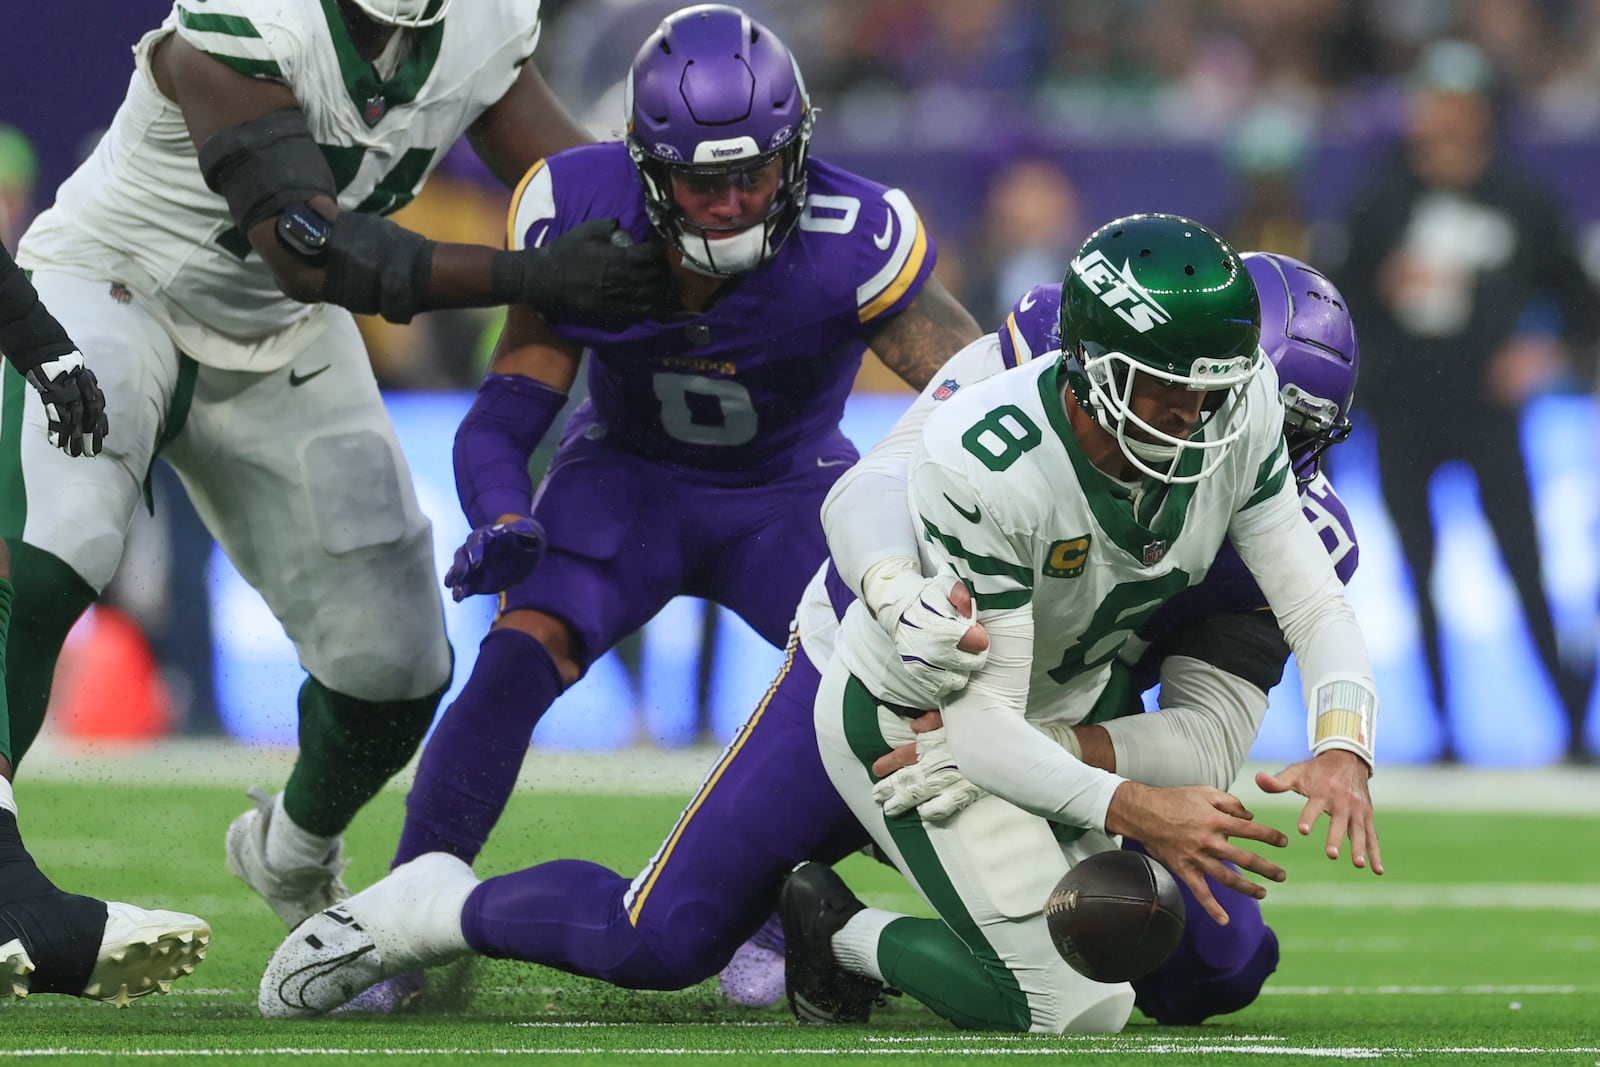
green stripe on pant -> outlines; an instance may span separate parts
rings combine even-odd
[[[878,961],[887,984],[910,995],[962,1028],[1027,1032],[1031,1027],[1031,1014],[1025,993],[971,916],[943,866],[919,816],[914,812],[885,820],[911,874],[941,916],[941,920],[902,918],[890,924],[879,938]],[[871,763],[891,749],[878,726],[878,702],[856,678],[850,677],[844,690],[843,723],[847,743],[872,780]]]

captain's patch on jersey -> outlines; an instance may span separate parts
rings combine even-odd
[[[1050,545],[1046,561],[1042,569],[1043,576],[1061,578],[1075,578],[1083,573],[1088,556],[1090,536],[1084,535],[1076,538],[1055,541]]]

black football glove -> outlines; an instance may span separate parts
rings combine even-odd
[[[39,393],[44,404],[47,417],[47,433],[50,444],[61,449],[71,456],[94,456],[100,454],[108,429],[104,397],[91,370],[86,367],[79,352],[73,351],[27,371],[26,378]]]
[[[674,298],[664,247],[658,243],[636,244],[614,219],[594,219],[577,226],[541,248],[526,249],[516,254],[522,263],[521,300],[539,310],[554,310],[627,323],[665,312]]]

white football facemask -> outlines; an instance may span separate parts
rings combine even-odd
[[[1127,355],[1112,351],[1084,362],[1094,418],[1114,438],[1125,458],[1144,475],[1172,485],[1202,481],[1219,467],[1230,446],[1244,435],[1249,425],[1248,387],[1265,358],[1259,347],[1254,355],[1210,364],[1206,375],[1172,373],[1140,364]],[[1170,383],[1179,383],[1209,392],[1226,391],[1221,404],[1204,415],[1193,436],[1182,438],[1168,434],[1138,417],[1132,410],[1134,376],[1143,373]],[[1178,474],[1178,461],[1187,451],[1199,452],[1203,458],[1200,468],[1190,475]],[[1147,440],[1130,435],[1129,427],[1138,429]]]
[[[409,28],[418,28],[434,25],[443,19],[453,0],[351,0],[369,17],[379,22]]]

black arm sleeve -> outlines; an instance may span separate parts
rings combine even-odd
[[[16,264],[6,249],[0,245],[0,350],[19,372],[24,374],[44,363],[76,349],[63,328],[44,306],[27,276]]]
[[[337,186],[330,167],[310,132],[302,111],[283,108],[216,133],[199,150],[199,166],[208,187],[224,196],[235,221],[246,234],[258,223],[279,214],[287,206],[322,196],[332,199],[337,197]]]

